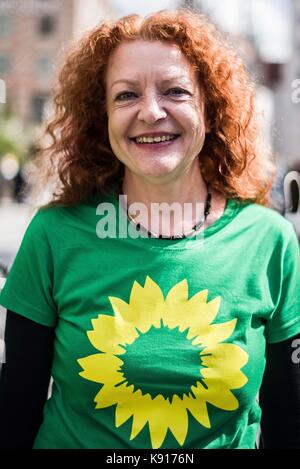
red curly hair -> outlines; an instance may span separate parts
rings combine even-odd
[[[175,11],[165,10],[153,13],[145,18],[135,15],[130,15],[114,21],[104,22],[85,34],[70,52],[61,70],[53,101],[54,116],[45,129],[48,145],[40,150],[36,161],[39,172],[38,180],[43,187],[46,181],[52,181],[52,196],[50,204],[71,206],[84,201],[94,193],[107,193],[114,183],[118,183],[124,175],[124,166],[112,152],[108,136],[108,125],[105,103],[105,74],[111,53],[121,42],[139,39],[162,41],[177,45],[196,69],[199,81],[204,92],[207,116],[210,127],[199,160],[203,178],[226,197],[255,202],[264,205],[270,205],[270,191],[275,175],[275,171],[270,152],[262,148],[258,123],[254,107],[255,87],[238,55],[205,16],[185,9]]]

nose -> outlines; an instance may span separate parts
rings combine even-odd
[[[139,111],[138,115],[138,119],[147,123],[152,124],[166,117],[168,112],[162,107],[158,97],[152,94],[143,99],[141,102]]]

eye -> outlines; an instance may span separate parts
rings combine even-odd
[[[115,98],[115,101],[126,101],[136,94],[131,91],[123,91],[123,92],[118,94]],[[181,88],[170,88],[167,92],[166,94],[170,94],[174,96],[179,96],[183,94],[189,94],[188,91],[185,90]]]
[[[132,99],[135,95],[136,97],[135,93],[129,91],[126,91],[119,93],[115,98],[116,101],[124,101]]]
[[[167,91],[167,95],[168,94],[172,96],[179,97],[185,94],[191,94],[186,90],[181,88],[175,87],[177,88],[172,88]]]

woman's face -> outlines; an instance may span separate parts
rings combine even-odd
[[[206,133],[204,101],[193,68],[179,48],[175,45],[154,41],[135,40],[131,42],[124,42],[115,49],[109,60],[106,77],[108,127],[109,137],[112,149],[117,158],[126,165],[126,169],[141,177],[164,181],[180,176],[192,163],[196,164],[196,159],[203,146]]]

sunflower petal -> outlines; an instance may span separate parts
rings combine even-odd
[[[201,360],[204,367],[201,371],[203,378],[214,380],[219,383],[222,382],[230,389],[234,389],[242,387],[248,380],[247,377],[239,370],[247,363],[249,356],[242,348],[235,344],[223,343],[221,344],[217,344],[213,347],[206,347],[200,354]]]
[[[179,327],[179,330],[184,330],[185,327],[184,324],[185,324],[184,320],[185,316],[183,313],[183,309],[188,302],[188,284],[186,279],[185,279],[178,283],[170,289],[166,298],[165,303],[166,309],[164,319],[164,324],[170,328]]]
[[[191,340],[192,338],[196,336],[192,343],[193,345],[197,345],[201,344],[205,346],[212,346],[216,344],[225,340],[231,336],[235,328],[238,319],[234,319],[225,323],[208,325],[204,328],[205,327],[191,327],[187,336],[187,338]]]
[[[130,440],[134,439],[140,432],[144,427],[148,420],[148,414],[145,410],[150,407],[151,396],[149,394],[143,395],[142,394],[141,390],[137,390],[134,394],[135,394],[135,405],[133,417],[132,428]]]
[[[211,428],[211,426],[206,404],[205,400],[200,397],[198,392],[198,394],[195,398],[190,395],[188,396],[184,395],[183,399],[183,403],[197,421],[203,426],[207,428]],[[193,385],[192,389],[196,388]]]
[[[86,379],[92,381],[103,384],[114,385],[124,380],[123,374],[117,369],[123,364],[123,361],[116,356],[102,353],[103,354],[94,354],[78,360],[77,361],[84,371],[80,372],[79,374]]]
[[[204,290],[198,292],[194,295],[193,295],[189,301],[201,303],[207,303],[208,291],[208,289],[204,289]]]
[[[207,303],[202,300],[206,297],[206,290],[204,295],[194,295],[184,306],[182,310],[182,315],[183,317],[181,322],[183,326],[181,330],[183,330],[189,327],[191,331],[189,337],[193,337],[202,329],[207,327],[216,317],[220,307],[221,299],[219,296]]]
[[[210,380],[205,380],[205,384],[206,384],[208,388],[204,388],[202,384],[198,382],[196,388],[192,390],[196,396],[217,407],[221,409],[231,411],[236,410],[239,406],[238,400],[228,388],[228,387],[216,380],[213,384]]]
[[[189,339],[195,337],[202,329],[207,327],[211,323],[218,313],[220,306],[221,297],[217,297],[207,303],[207,290],[200,291],[189,300],[188,299],[188,288],[186,280],[185,280],[174,286],[170,291],[166,299],[166,317],[164,321],[167,326],[171,328],[179,327],[179,329],[182,333],[185,329],[189,328]]]
[[[104,384],[104,385],[94,398],[94,400],[96,403],[96,409],[99,409],[109,407],[115,404],[119,401],[122,390],[120,391],[121,387],[120,385],[117,389],[113,386]]]
[[[109,296],[108,298],[111,304],[116,317],[120,317],[125,321],[126,321],[130,322],[129,318],[130,312],[130,308],[128,304],[120,298],[116,297]]]
[[[191,300],[191,304],[194,308],[198,303],[201,312],[201,314],[199,318],[200,322],[200,324],[207,325],[205,324],[210,324],[216,317],[220,308],[221,301],[221,297],[219,295],[209,302],[204,304],[205,303],[200,302],[199,299],[198,299],[194,301],[194,296]]]
[[[166,298],[166,303],[168,303],[172,305],[189,301],[188,300],[188,286],[187,279],[183,279],[183,280],[174,285],[169,291]]]
[[[87,332],[88,337],[93,346],[100,351],[113,354],[122,354],[126,351],[119,345],[131,344],[138,336],[138,332],[129,324],[125,322],[120,318],[117,318],[113,316],[103,315],[99,315],[97,319],[93,319],[92,323],[94,330]]]
[[[153,326],[158,328],[163,317],[164,313],[164,299],[163,294],[160,288],[151,278],[147,276],[144,288],[136,280],[134,283],[131,291],[129,308],[126,319],[130,321],[139,331],[145,333]]]
[[[182,446],[186,438],[188,430],[188,416],[186,408],[184,405],[182,400],[176,395],[174,395],[172,401],[171,405],[169,407],[169,415],[168,413],[169,427],[170,431],[172,432],[178,443]]]
[[[168,428],[168,421],[163,417],[168,414],[168,410],[169,402],[161,395],[157,395],[154,399],[150,401],[150,407],[148,417],[149,428],[152,447],[156,449],[162,445],[166,435]]]

